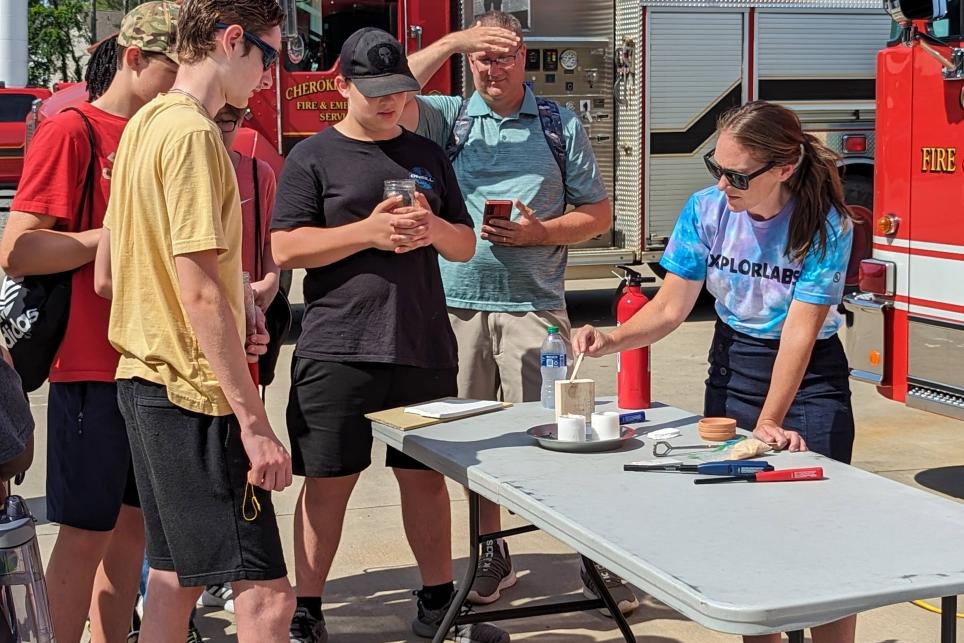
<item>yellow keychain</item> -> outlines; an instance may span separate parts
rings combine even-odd
[[[251,522],[256,520],[260,514],[261,510],[261,505],[255,494],[253,485],[249,482],[246,482],[245,486],[244,495],[242,501],[242,516],[245,521]],[[249,516],[247,508],[249,495],[250,497],[250,503],[253,510],[250,516]]]

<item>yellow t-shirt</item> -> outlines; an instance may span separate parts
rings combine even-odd
[[[174,256],[213,249],[218,251],[219,277],[234,317],[219,322],[230,326],[243,347],[245,326],[241,261],[241,209],[234,170],[218,129],[195,100],[178,93],[161,94],[138,111],[125,128],[117,152],[105,225],[111,231],[112,301],[108,338],[121,355],[116,375],[118,379],[140,378],[166,386],[170,401],[180,407],[206,415],[223,416],[232,412],[207,359],[203,355],[181,301]]]

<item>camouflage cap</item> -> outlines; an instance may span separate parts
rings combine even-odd
[[[135,47],[144,51],[163,53],[175,62],[178,62],[176,51],[176,24],[180,7],[173,2],[165,0],[154,0],[139,5],[126,14],[122,20],[117,41],[119,46],[128,47]]]

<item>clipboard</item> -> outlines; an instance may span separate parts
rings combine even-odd
[[[407,413],[403,410],[412,405],[408,405],[366,414],[365,417],[370,420],[402,431],[408,431],[437,424],[493,412],[512,407],[512,404],[503,402],[501,407],[477,412],[455,418],[447,419],[428,418],[412,413]]]

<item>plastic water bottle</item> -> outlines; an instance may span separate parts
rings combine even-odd
[[[541,373],[542,377],[541,398],[542,405],[546,408],[555,409],[555,389],[554,385],[557,380],[565,380],[568,372],[566,346],[559,334],[559,328],[555,326],[549,326],[547,336],[541,348],[540,357]]]

